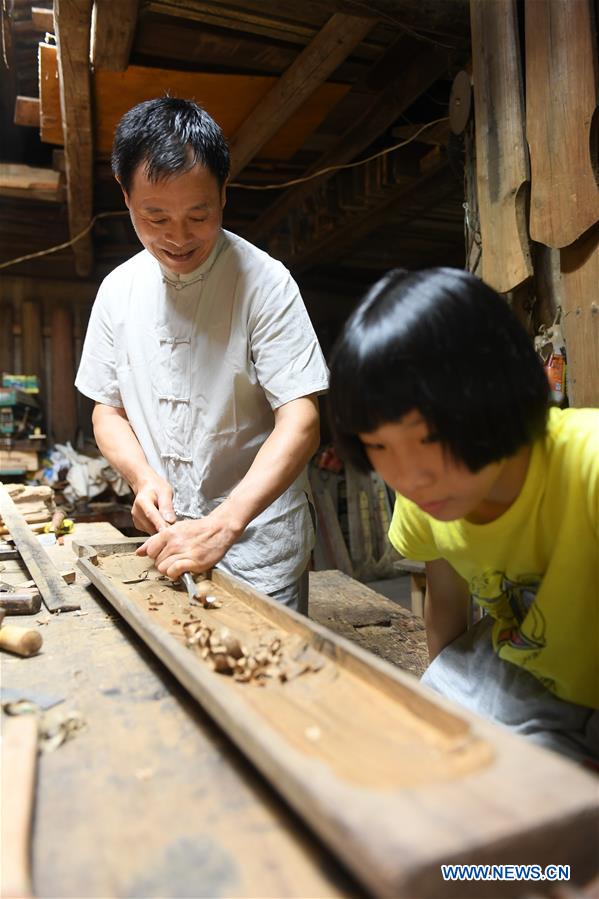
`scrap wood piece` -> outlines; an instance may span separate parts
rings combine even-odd
[[[84,593],[81,588],[76,585],[67,586],[61,577],[60,573],[35,536],[31,533],[27,524],[9,495],[4,485],[0,484],[0,514],[7,525],[21,558],[32,576],[47,608],[50,612],[79,610]]]

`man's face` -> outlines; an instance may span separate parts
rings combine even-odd
[[[143,246],[161,263],[173,272],[179,274],[190,274],[208,258],[217,241],[222,223],[222,213],[225,202],[225,188],[220,188],[217,180],[205,166],[199,164],[190,170],[156,182],[148,180],[143,163],[134,173],[129,194],[123,191],[134,228]]]
[[[451,459],[437,440],[429,432],[428,426],[420,413],[414,410],[407,414],[399,421],[383,425],[372,432],[358,434],[369,460],[377,473],[397,492],[417,505],[432,517],[440,521],[449,521],[468,517],[473,521],[486,517],[489,509],[500,495],[498,488],[503,469],[503,462],[493,463],[473,474],[466,466]]]

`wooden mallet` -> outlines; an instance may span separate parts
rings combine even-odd
[[[0,609],[0,648],[18,655],[26,657],[36,654],[42,646],[43,639],[38,630],[9,625],[4,625],[3,620],[6,614],[5,609]]]

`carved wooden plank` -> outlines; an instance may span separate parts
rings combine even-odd
[[[562,322],[567,348],[569,405],[584,407],[599,407],[599,225],[597,225],[572,245],[560,251],[561,284],[563,299]]]
[[[14,124],[29,127],[40,127],[40,102],[39,98],[26,97],[22,96],[17,96],[15,102]]]
[[[341,137],[333,147],[319,158],[306,174],[311,174],[331,166],[340,165],[354,159],[394,122],[447,68],[447,58],[434,49],[426,49],[419,53],[386,88],[377,95],[370,107]],[[249,239],[262,238],[274,229],[290,210],[297,208],[302,200],[324,184],[334,173],[329,173],[285,192],[281,198],[269,207],[266,211],[249,229]]]
[[[527,186],[529,178],[524,129],[523,91],[515,0],[505,0],[501,3],[471,0],[471,18],[476,144],[477,186],[482,246],[482,278],[499,292],[507,293],[533,274],[526,223]]]
[[[372,28],[374,24],[373,20],[337,14],[331,18],[290,67],[282,75],[258,105],[254,108],[230,141],[231,156],[231,178],[235,177],[267,142],[343,61]]]
[[[92,19],[91,54],[92,63],[95,69],[105,69],[113,71],[122,71],[127,69],[137,21],[139,0],[121,0],[117,3],[112,0],[95,0]]]
[[[64,583],[60,573],[47,554],[35,535],[31,532],[24,518],[18,510],[4,486],[0,483],[0,514],[13,539],[21,557],[36,585],[48,610],[52,612],[76,610],[80,608],[81,588],[75,584],[68,586]]]
[[[94,142],[97,154],[109,156],[111,150],[115,126],[122,115],[135,104],[168,92],[173,96],[198,98],[209,113],[215,117],[227,137],[231,136],[277,80],[271,76],[221,75],[131,66],[124,72],[100,71],[93,76],[93,99],[95,114]],[[261,156],[274,159],[286,159],[294,154],[330,111],[349,90],[349,84],[326,83],[321,85],[297,111],[292,120],[288,122],[262,147]],[[47,45],[40,45],[41,139],[46,142],[60,144],[63,140],[56,82],[56,49]]]
[[[78,565],[156,655],[320,837],[374,895],[436,899],[442,892],[440,861],[506,862],[515,855],[522,862],[570,864],[581,879],[593,873],[596,853],[587,833],[599,823],[595,779],[589,772],[448,703],[422,687],[418,681],[340,637],[222,573],[213,571],[213,588],[224,604],[209,612],[188,606],[185,594],[156,580],[150,561],[134,556],[135,540],[115,552],[115,546],[83,548]],[[186,645],[183,621],[200,618],[218,634],[225,627],[246,646],[280,638],[283,653],[298,640],[312,661],[311,669],[284,682],[270,677],[262,688],[213,672],[198,651]],[[131,586],[122,583],[147,568],[149,578]]]
[[[78,238],[72,246],[77,274],[84,276],[90,274],[93,268],[93,251],[90,231],[78,237],[90,224],[93,211],[93,154],[89,58],[92,0],[56,0],[54,6],[57,46],[57,63],[59,75],[61,117],[65,150],[69,228],[71,239]]]
[[[599,189],[596,172],[599,84],[597,49],[598,33],[592,10],[592,0],[550,0],[546,2],[526,1],[526,76],[527,136],[531,155],[532,185],[530,220],[530,232],[533,240],[558,249],[571,244],[599,219]]]

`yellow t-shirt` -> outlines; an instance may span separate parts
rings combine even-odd
[[[390,542],[404,557],[424,561],[445,558],[468,583],[474,599],[495,618],[492,643],[499,657],[528,670],[559,698],[599,709],[599,409],[550,409],[547,434],[533,445],[528,471],[521,493],[509,509],[494,522],[473,525],[464,519],[440,523],[398,494],[389,533]]]

